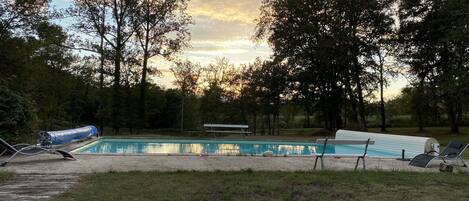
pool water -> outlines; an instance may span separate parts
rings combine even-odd
[[[324,146],[315,143],[299,142],[265,141],[219,140],[171,140],[149,139],[111,139],[103,138],[73,151],[74,153],[97,154],[174,154],[187,155],[191,154],[226,155],[261,155],[269,150],[275,155],[288,156],[305,156],[317,153],[322,153]],[[331,154],[363,154],[364,150],[364,146],[330,145],[326,146],[326,153]],[[368,156],[373,157],[394,158],[399,157],[399,153],[388,153],[380,151],[374,151],[371,144],[368,150]]]

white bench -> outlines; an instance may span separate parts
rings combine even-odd
[[[247,135],[252,133],[248,130],[250,126],[246,125],[242,125],[228,124],[205,124],[203,125],[205,132],[214,133],[227,133],[242,134]]]
[[[319,139],[315,142],[318,144],[323,144],[323,148],[322,153],[318,155],[316,152],[315,158],[314,171],[316,168],[318,159],[322,160],[321,161],[321,169],[324,169],[323,157],[326,156],[341,157],[357,157],[357,159],[354,170],[355,169],[356,170],[358,166],[360,159],[362,159],[363,165],[363,169],[365,169],[366,168],[365,163],[365,158],[367,154],[368,146],[368,145],[372,145],[376,142],[369,139],[365,140],[345,139],[331,139],[325,138],[327,139]],[[327,145],[365,145],[364,153],[362,154],[329,154],[325,153],[327,148]]]

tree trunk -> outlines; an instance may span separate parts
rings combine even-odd
[[[254,116],[253,134],[256,135],[257,129],[257,113],[255,112],[253,116]]]
[[[349,96],[350,96],[351,105],[352,115],[351,113],[352,118],[352,122],[356,125],[357,125],[359,121],[358,120],[357,102],[353,93],[352,91]]]
[[[144,58],[142,72],[142,76],[140,86],[139,108],[139,126],[140,128],[144,128],[145,126],[145,97],[146,85],[147,67],[148,57],[145,53]]]
[[[261,117],[261,126],[262,132],[261,130],[261,135],[265,135],[265,116],[263,115],[261,115],[260,119]]]
[[[459,133],[459,127],[457,121],[456,112],[454,106],[455,105],[453,101],[454,100],[449,100],[452,98],[447,98],[449,99],[447,105],[448,112],[448,116],[450,123],[450,127],[451,133]]]
[[[126,116],[127,116],[126,120],[127,120],[126,124],[129,130],[130,134],[133,134],[133,126],[134,128],[133,121],[134,121],[133,116],[134,115],[132,107],[132,97],[131,88],[127,77],[125,81],[126,102]]]
[[[458,100],[457,109],[457,122],[460,123],[463,121],[463,112],[464,114],[463,110],[462,105]]]
[[[350,69],[353,69],[351,73],[353,76],[352,80],[355,82],[357,88],[356,89],[358,97],[358,106],[359,112],[358,110],[360,120],[361,128],[361,130],[366,131],[367,131],[367,128],[365,108],[364,101],[362,84],[360,76],[362,73],[362,68],[359,62],[360,48],[358,44],[352,41],[351,46],[351,50],[352,56],[350,62],[352,68]],[[350,26],[351,26],[353,31],[353,35],[356,35],[358,31],[357,29],[358,25],[358,19],[359,17],[356,12],[353,16],[349,18],[350,22]],[[359,4],[354,4],[352,5],[356,6]],[[357,8],[353,8],[351,9],[355,9]]]
[[[146,120],[145,115],[145,100],[146,84],[146,80],[148,68],[149,50],[149,30],[150,29],[146,29],[145,36],[145,38],[143,50],[143,59],[142,74],[140,86],[139,110],[139,118],[140,123],[139,127],[143,128],[145,125]],[[149,26],[147,22],[147,28]]]
[[[116,39],[116,46],[115,51],[116,49],[114,60],[115,64],[114,75],[113,98],[113,109],[112,113],[113,125],[114,133],[117,134],[119,133],[120,123],[120,109],[121,105],[120,100],[121,96],[120,95],[120,73],[122,57],[123,44],[121,43],[122,39],[120,32],[120,27],[118,23],[117,29],[118,31]]]
[[[419,130],[421,133],[423,130],[424,125],[423,122],[423,114],[422,107],[420,104],[417,108],[417,114]],[[421,78],[418,90],[418,98],[420,101],[423,97],[424,83],[424,78]]]
[[[271,132],[270,130],[271,134],[271,135],[275,135],[275,123],[276,125],[275,120],[275,114],[271,114],[272,119],[271,128]]]
[[[305,120],[305,126],[306,128],[310,128],[311,126],[310,114],[309,109],[306,109],[305,112],[306,117]]]
[[[279,125],[280,115],[279,113],[278,110],[276,115],[277,117],[277,135],[280,136],[280,123]]]
[[[180,128],[180,132],[183,133],[184,131],[184,109],[185,99],[185,95],[184,92],[182,96],[181,107],[181,117]]]
[[[104,101],[105,97],[104,92],[104,64],[105,60],[104,45],[104,37],[102,34],[100,37],[100,55],[99,82],[100,96],[99,105],[99,109],[101,113],[103,112],[104,108]],[[104,116],[102,113],[99,118],[99,128],[100,132],[99,136],[104,134]],[[104,30],[105,16],[105,9],[103,9],[103,19],[101,25],[101,29]]]
[[[331,83],[332,97],[330,97],[330,106],[331,111],[328,115],[330,120],[331,127],[330,129],[334,131],[343,127],[343,122],[342,122],[340,106],[339,97],[341,97],[341,94],[338,87],[335,82],[333,82]]]
[[[114,77],[113,96],[113,116],[112,114],[113,120],[113,126],[115,134],[119,133],[120,123],[120,74],[120,61],[121,61],[120,57],[120,53],[118,52],[115,59],[115,68]]]
[[[361,128],[364,131],[368,130],[367,129],[366,118],[365,114],[365,110],[362,85],[361,84],[360,78],[357,71],[355,76],[357,88],[358,100],[358,105],[359,113]]]
[[[386,131],[386,118],[385,113],[384,94],[384,71],[384,59],[381,55],[379,56],[380,62],[380,84],[380,105],[381,123],[381,131]]]
[[[271,113],[267,114],[267,125],[269,130],[268,135],[272,135],[272,126],[270,120],[270,114]]]
[[[349,75],[351,75],[349,71],[347,77],[346,75],[345,88],[346,92],[349,96],[350,106],[351,112],[350,117],[351,115],[351,123],[354,124],[358,124],[358,119],[357,104],[356,100],[355,95],[351,86],[351,82],[349,77],[352,77]],[[347,118],[347,114],[345,117]]]

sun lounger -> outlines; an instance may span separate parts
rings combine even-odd
[[[19,155],[29,156],[33,156],[47,153],[48,154],[59,154],[63,156],[64,158],[69,159],[75,159],[71,154],[65,151],[57,149],[50,148],[34,145],[23,144],[11,145],[2,139],[0,139],[0,145],[4,150],[0,155],[1,156],[8,152],[12,154],[8,159],[4,161],[0,161],[0,166],[6,166],[7,163],[14,158]]]
[[[463,160],[462,155],[469,145],[469,144],[465,143],[457,142],[454,141],[449,143],[447,147],[442,152],[437,155],[431,155],[430,153],[422,154],[416,156],[410,161],[409,165],[426,168],[430,163],[430,162],[434,160],[441,159],[445,163],[449,160],[459,160],[463,163],[463,167],[467,167],[467,166]]]

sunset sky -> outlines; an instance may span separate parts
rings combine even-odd
[[[272,52],[267,43],[255,43],[251,40],[255,27],[255,21],[259,14],[259,8],[261,4],[261,0],[192,0],[189,2],[188,13],[192,16],[194,24],[190,26],[191,38],[191,47],[184,49],[178,56],[181,58],[186,58],[204,64],[213,63],[217,57],[225,57],[236,65],[252,62],[258,57],[265,59],[269,58]],[[173,87],[173,77],[169,69],[171,63],[165,62],[158,58],[154,58],[152,63],[162,72],[163,77],[154,78],[153,81],[158,84],[168,87]],[[399,90],[407,84],[406,78],[401,77],[392,81],[391,85],[386,91],[386,96],[391,97],[396,95],[401,91]],[[66,7],[70,4],[71,0],[53,0],[53,4],[58,8],[62,8]]]

